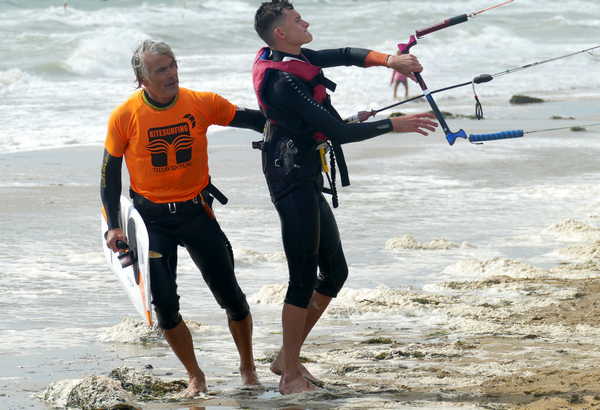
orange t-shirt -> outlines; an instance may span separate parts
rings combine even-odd
[[[130,176],[130,183],[133,190],[152,201],[160,203],[184,201],[191,199],[207,186],[209,178],[206,130],[211,124],[228,125],[235,116],[236,106],[217,94],[209,92],[199,92],[180,88],[176,102],[167,108],[160,109],[151,105],[144,99],[142,90],[137,91],[128,100],[113,111],[109,119],[105,147],[109,154],[116,157],[124,156]]]

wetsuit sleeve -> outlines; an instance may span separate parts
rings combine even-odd
[[[261,133],[263,132],[266,120],[264,116],[261,111],[257,110],[248,109],[241,107],[237,107],[235,114],[233,118],[229,124],[230,127],[244,128],[251,129]]]
[[[281,111],[292,113],[302,119],[312,130],[321,132],[341,144],[361,141],[378,136],[393,130],[392,124],[389,119],[364,123],[357,123],[347,124],[328,111],[325,107],[314,100],[308,87],[294,76],[284,72],[279,72],[273,76],[272,85],[267,88],[266,98],[269,104]]]
[[[304,56],[313,64],[320,67],[349,66],[369,67],[376,65],[384,65],[389,55],[361,48],[354,48],[349,47],[345,48],[320,50],[318,51],[307,49],[301,49]]]
[[[100,193],[102,203],[106,214],[108,229],[112,229],[119,228],[119,218],[120,198],[122,186],[121,179],[122,157],[118,157],[112,156],[105,148],[102,163],[101,170]]]

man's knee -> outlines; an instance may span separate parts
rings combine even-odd
[[[183,320],[181,316],[178,311],[167,310],[163,310],[156,307],[155,309],[157,320],[158,325],[160,329],[165,330],[169,330],[175,328]]]
[[[250,309],[244,294],[243,300],[237,303],[233,306],[226,307],[224,308],[226,312],[228,318],[233,321],[241,321],[245,319],[250,313]]]
[[[307,309],[317,282],[317,277],[318,255],[310,253],[295,258],[288,256],[288,264],[290,275],[290,279],[288,283],[288,287],[284,303]]]
[[[307,308],[310,302],[313,292],[315,288],[316,280],[313,274],[313,279],[309,281],[306,277],[301,281],[292,281],[290,280],[284,302],[287,304],[293,305],[302,308]]]
[[[348,266],[344,263],[337,266],[329,272],[320,272],[318,278],[316,289],[318,292],[331,297],[336,297],[347,279],[348,275]]]
[[[182,319],[179,313],[180,308],[179,301],[179,296],[177,293],[177,287],[175,281],[175,274],[171,272],[167,258],[155,251],[151,251],[153,255],[150,259],[151,289],[154,308],[156,313],[158,326],[165,331],[174,328],[180,323]]]
[[[240,321],[245,319],[250,312],[250,309],[244,294],[235,282],[234,286],[230,287],[226,292],[222,290],[217,293],[213,288],[213,294],[217,302],[222,309],[224,309],[228,318],[233,321]]]

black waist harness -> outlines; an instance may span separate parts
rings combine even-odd
[[[139,210],[142,215],[156,217],[174,214],[178,214],[182,215],[191,214],[202,208],[208,212],[213,213],[210,210],[212,206],[213,198],[218,200],[223,205],[227,203],[228,199],[219,189],[209,182],[203,191],[193,198],[186,201],[163,203],[159,203],[151,201],[130,188],[129,192],[135,207]]]
[[[339,170],[342,186],[350,185],[347,167],[341,146],[334,141],[328,140],[321,142],[315,140],[307,134],[300,138],[301,133],[267,119],[263,140],[253,142],[252,147],[262,151],[263,171],[266,177],[272,199],[275,202],[300,184],[310,182],[315,182],[323,192],[332,195],[333,208],[337,208],[339,204],[336,186],[336,171]],[[323,186],[322,179],[322,172],[326,175],[329,184],[328,188]],[[329,164],[326,158],[329,152]]]

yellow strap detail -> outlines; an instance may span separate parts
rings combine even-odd
[[[326,153],[326,149],[324,148],[320,148],[319,150],[322,167],[323,172],[328,173],[329,173],[329,167],[327,161]]]

